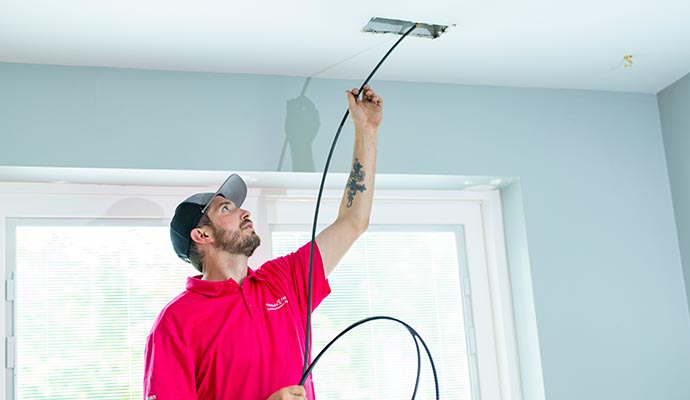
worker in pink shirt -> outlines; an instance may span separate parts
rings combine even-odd
[[[248,266],[248,259],[260,243],[247,210],[240,208],[246,196],[246,185],[238,175],[231,175],[215,193],[200,193],[189,197],[178,206],[171,222],[171,239],[176,253],[202,273],[187,279],[186,290],[166,305],[156,320],[148,337],[145,354],[144,400],[180,400],[194,399],[217,400],[263,400],[314,399],[314,388],[310,377],[303,386],[295,385],[300,381],[304,359],[310,242],[288,255],[267,262],[255,270]],[[376,158],[377,133],[382,117],[383,100],[366,85],[359,98],[359,89],[347,91],[348,107],[355,129],[355,138],[352,167],[336,220],[315,237],[312,308],[316,308],[330,292],[327,277],[356,240],[368,227],[373,195]]]

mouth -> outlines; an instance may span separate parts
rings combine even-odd
[[[253,224],[251,220],[248,220],[241,224],[240,228],[242,229],[249,228],[253,229]]]

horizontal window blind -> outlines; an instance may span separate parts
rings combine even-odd
[[[429,346],[437,368],[441,399],[471,399],[471,393],[463,313],[459,262],[456,232],[429,227],[397,228],[393,231],[379,232],[373,225],[368,232],[361,236],[329,278],[332,293],[313,314],[313,358],[335,336],[352,323],[371,316],[384,315],[403,320],[417,331]],[[375,321],[356,328],[338,341],[319,362],[313,374],[318,398],[331,400],[348,399],[410,399],[414,386],[417,368],[417,357],[412,337],[402,325],[389,321]],[[310,227],[295,228],[272,230],[271,241],[273,255],[278,256],[293,251],[310,239]],[[422,355],[422,374],[417,399],[434,399],[433,375],[420,344]]]
[[[57,223],[43,225],[19,223],[16,229],[16,359],[17,371],[15,399],[37,399],[142,399],[143,355],[146,337],[156,317],[166,303],[184,290],[186,276],[194,275],[195,270],[182,262],[173,254],[166,226],[96,225],[92,219],[90,225],[74,226]]]
[[[146,337],[155,318],[165,304],[184,289],[185,277],[197,274],[193,268],[183,263],[172,253],[166,226],[96,225],[75,226],[57,222],[41,225],[34,223],[16,226],[16,311],[17,362],[16,399],[142,399],[143,353]],[[442,399],[471,399],[459,271],[456,232],[436,231],[431,227],[382,232],[373,227],[360,238],[329,278],[333,292],[314,314],[314,355],[344,328],[360,319],[376,315],[386,315],[403,320],[415,328],[430,346],[438,372]],[[314,379],[319,399],[397,399],[411,397],[416,371],[416,354],[413,340],[404,327],[389,321],[375,321],[350,332],[330,350],[315,369]],[[271,233],[272,252],[277,256],[293,251],[310,239],[306,226],[303,231],[275,231]],[[433,380],[430,368],[423,353],[422,379],[417,399],[433,399]]]

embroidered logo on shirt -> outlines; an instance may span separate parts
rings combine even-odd
[[[266,309],[269,311],[273,311],[278,310],[283,307],[287,302],[288,304],[288,300],[286,296],[284,296],[277,300],[273,303],[266,303]]]
[[[157,398],[156,395],[151,395],[147,397],[146,400],[155,400]]]

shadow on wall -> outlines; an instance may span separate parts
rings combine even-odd
[[[319,113],[314,103],[305,95],[307,87],[311,79],[307,78],[300,94],[297,98],[288,99],[286,103],[286,110],[285,131],[286,137],[284,142],[276,171],[282,171],[285,156],[288,146],[290,149],[292,164],[292,171],[297,172],[315,172],[315,167],[312,146],[320,127],[320,120]]]
[[[150,200],[138,197],[126,197],[115,202],[104,212],[103,217],[128,217],[155,218],[166,219],[166,212],[157,204]]]

